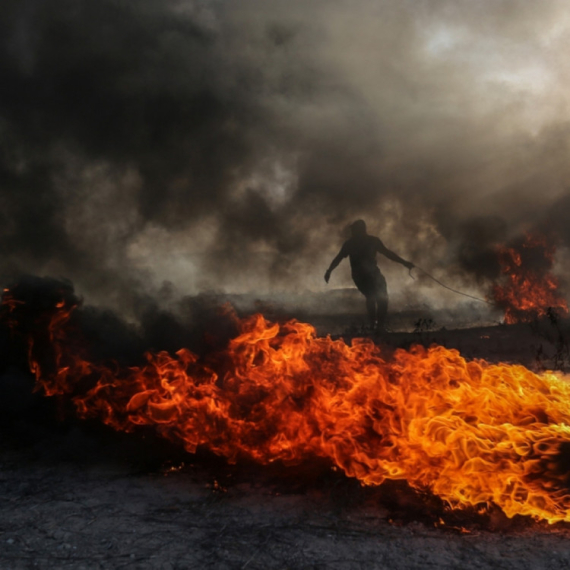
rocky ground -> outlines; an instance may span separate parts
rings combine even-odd
[[[101,426],[69,419],[58,421],[57,403],[36,397],[18,407],[17,398],[11,405],[7,394],[30,389],[30,378],[23,371],[12,370],[3,390],[3,420],[0,429],[0,569],[40,568],[227,569],[426,569],[533,569],[570,568],[570,525],[548,525],[521,518],[510,520],[497,511],[454,513],[434,497],[418,495],[403,484],[388,484],[376,489],[365,488],[323,465],[306,465],[291,469],[280,466],[264,469],[251,465],[231,466],[205,453],[191,456],[149,434],[119,435]],[[547,321],[530,325],[482,327],[458,330],[442,329],[427,321],[417,323],[416,331],[373,336],[388,351],[417,342],[425,344],[438,343],[461,350],[467,357],[522,363],[536,370],[569,367],[566,323]],[[347,325],[345,338],[363,333]]]

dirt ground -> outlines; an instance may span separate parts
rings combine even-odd
[[[278,472],[262,473],[252,467],[239,469],[226,466],[212,458],[178,458],[175,464],[164,460],[165,450],[157,450],[158,444],[107,433],[87,433],[75,426],[64,433],[45,433],[23,444],[5,435],[1,451],[0,492],[3,507],[0,511],[0,567],[8,569],[57,568],[209,569],[416,569],[537,569],[570,568],[570,526],[541,524],[521,519],[509,521],[496,512],[482,517],[472,513],[452,514],[433,499],[419,497],[406,488],[366,489],[334,473],[321,472],[310,480],[278,477]]]
[[[570,525],[548,525],[521,518],[507,519],[499,512],[453,512],[433,497],[419,495],[402,484],[388,484],[376,489],[365,488],[323,465],[261,468],[251,465],[230,466],[208,454],[188,455],[149,434],[119,435],[101,426],[69,419],[58,423],[55,402],[37,398],[7,413],[0,428],[0,569],[117,569],[348,569],[514,569],[570,569]],[[461,331],[431,330],[428,322],[413,333],[396,333],[376,339],[390,350],[416,342],[427,344],[436,342],[460,349],[466,356],[523,363],[535,369],[568,367],[566,331],[559,323],[486,327]],[[11,380],[21,386],[30,381],[20,372]]]

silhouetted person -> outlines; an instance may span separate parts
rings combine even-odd
[[[364,220],[358,220],[351,224],[351,236],[343,245],[340,251],[332,261],[323,279],[328,283],[332,272],[345,257],[349,257],[353,281],[359,290],[366,298],[366,305],[371,328],[377,327],[379,331],[384,329],[388,306],[388,298],[386,281],[376,263],[376,254],[380,253],[390,259],[403,265],[409,269],[413,268],[414,264],[403,259],[393,252],[385,247],[379,238],[368,234]]]

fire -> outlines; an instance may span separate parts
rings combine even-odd
[[[566,300],[558,292],[558,281],[551,273],[555,250],[555,246],[547,240],[545,236],[527,233],[522,242],[516,246],[512,247],[501,246],[498,250],[499,259],[502,273],[507,281],[502,285],[495,285],[493,289],[493,297],[498,306],[505,309],[505,323],[529,322],[546,315],[549,309],[563,316],[567,316],[569,311]]]
[[[498,506],[510,517],[520,514],[551,522],[570,521],[570,497],[569,476],[562,461],[570,446],[570,385],[556,374],[536,374],[521,366],[465,360],[457,351],[438,346],[400,349],[388,358],[370,339],[354,339],[350,345],[341,340],[317,337],[313,326],[293,320],[284,324],[269,323],[259,314],[240,322],[241,333],[224,350],[202,358],[183,348],[174,357],[164,352],[146,355],[146,365],[129,368],[98,364],[87,359],[72,325],[73,308],[60,303],[47,322],[54,363],[46,365],[45,351],[40,349],[41,335],[31,337],[30,360],[37,379],[37,387],[49,395],[68,395],[81,417],[96,417],[116,429],[130,431],[141,425],[152,426],[164,437],[181,443],[190,453],[203,446],[235,463],[244,457],[264,465],[278,460],[291,465],[313,458],[323,458],[366,485],[380,485],[387,480],[404,479],[414,488],[436,494],[455,508]],[[7,293],[4,300],[14,306]]]

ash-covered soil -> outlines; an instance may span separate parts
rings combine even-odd
[[[263,469],[252,466],[229,466],[213,457],[186,457],[157,442],[110,433],[98,428],[67,426],[56,431],[43,427],[30,434],[30,427],[3,431],[0,476],[0,494],[3,506],[0,512],[0,567],[12,569],[46,568],[219,569],[426,569],[546,569],[570,567],[570,526],[550,526],[520,518],[509,520],[496,511],[485,514],[451,512],[432,497],[419,496],[403,485],[391,484],[369,490],[321,466]],[[174,460],[165,459],[173,451]]]
[[[377,488],[365,488],[325,465],[280,466],[228,465],[222,460],[202,452],[193,457],[150,433],[118,434],[100,425],[62,416],[58,401],[31,395],[32,378],[21,370],[12,368],[4,373],[1,389],[0,461],[0,568],[171,569],[201,568],[224,569],[426,569],[534,569],[570,568],[570,525],[538,523],[518,516],[511,520],[495,509],[482,513],[452,511],[435,497],[415,493],[403,483],[389,483]],[[466,357],[525,364],[535,370],[568,368],[568,324],[554,320],[515,326],[491,326],[457,330],[438,328],[427,320],[419,323],[415,331],[370,336],[389,352],[416,343],[437,343],[460,350]],[[346,339],[368,333],[348,324],[342,336]]]

